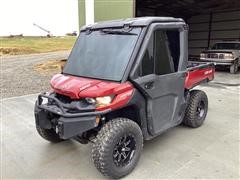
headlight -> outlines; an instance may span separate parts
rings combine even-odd
[[[224,59],[234,59],[233,54],[229,53],[225,53],[224,55]]]
[[[90,104],[95,104],[96,102],[97,101],[93,98],[85,98],[86,101]]]
[[[113,96],[105,96],[103,97],[97,97],[96,100],[96,105],[97,107],[109,105],[112,101],[113,100]]]
[[[202,53],[200,54],[200,58],[206,58],[206,54]]]
[[[105,97],[90,98],[85,98],[86,101],[90,104],[95,104],[97,108],[98,107],[105,106],[110,104],[112,101],[114,96],[103,96]]]

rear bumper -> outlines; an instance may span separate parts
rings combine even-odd
[[[81,134],[85,132],[98,126],[96,122],[96,118],[98,118],[102,115],[107,113],[112,110],[109,109],[104,111],[79,112],[77,113],[67,113],[65,109],[63,104],[55,98],[47,95],[46,94],[43,94],[39,95],[35,105],[34,115],[35,114],[36,125],[42,128],[47,129],[54,129],[57,134],[63,139],[68,139]],[[56,105],[52,105],[42,104],[43,100],[43,98],[54,100]]]

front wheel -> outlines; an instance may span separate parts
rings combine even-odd
[[[206,117],[208,109],[208,99],[206,93],[200,90],[194,90],[190,91],[190,97],[183,121],[183,124],[190,127],[195,128],[200,127],[203,123]]]
[[[93,145],[92,153],[92,157],[95,165],[98,170],[104,175],[113,178],[119,178],[124,176],[130,173],[135,167],[140,157],[143,145],[143,139],[142,132],[138,124],[131,120],[124,118],[116,118],[106,123],[99,132],[97,136]]]
[[[230,67],[230,73],[232,74],[236,74],[238,70],[238,62],[237,61],[233,63]]]

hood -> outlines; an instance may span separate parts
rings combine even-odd
[[[84,97],[99,97],[104,96],[121,93],[121,92],[129,89],[133,89],[131,83],[127,82],[122,84],[108,81],[94,79],[79,77],[61,74],[56,74],[51,80],[51,85],[54,91],[57,93],[68,96],[72,99],[78,99]]]

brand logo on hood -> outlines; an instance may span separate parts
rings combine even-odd
[[[60,86],[59,88],[63,90],[66,89],[70,88],[69,87],[69,86],[65,84],[65,85]]]
[[[90,87],[91,85],[92,84],[87,84],[79,88],[80,92],[81,91]]]

